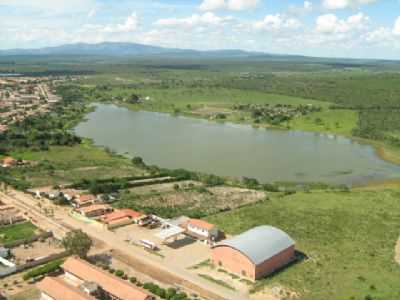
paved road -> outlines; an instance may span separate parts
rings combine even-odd
[[[50,201],[46,201],[46,207],[51,207],[54,211],[54,217],[51,218],[44,215],[38,207],[38,200],[27,194],[12,190],[6,195],[0,191],[0,195],[4,202],[18,206],[21,210],[26,211],[35,218],[39,227],[48,230],[55,230],[60,237],[71,228],[80,229],[85,232],[90,236],[108,245],[112,248],[145,264],[152,268],[158,269],[161,271],[169,273],[186,281],[192,286],[196,286],[200,289],[205,290],[214,295],[210,299],[221,300],[248,300],[248,297],[220,286],[201,278],[185,269],[170,263],[166,260],[157,256],[150,254],[136,246],[130,245],[112,232],[77,220],[68,215],[68,209],[53,205]]]

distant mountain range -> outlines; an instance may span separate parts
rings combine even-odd
[[[193,55],[205,57],[245,57],[265,55],[265,53],[257,52],[249,52],[241,50],[226,50],[204,51],[185,49],[166,48],[155,46],[141,44],[131,43],[103,42],[105,43],[93,44],[81,43],[35,49],[20,49],[0,50],[0,56],[36,56],[45,55],[49,56],[53,55],[62,56],[117,56],[121,57],[126,56],[150,56],[154,55],[165,56],[175,55],[184,56],[193,56]]]

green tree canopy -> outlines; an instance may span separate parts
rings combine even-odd
[[[65,249],[71,253],[71,254],[79,256],[81,258],[86,258],[87,254],[89,251],[92,245],[92,241],[88,235],[81,230],[73,230],[75,231],[68,232],[66,236],[62,241],[62,243]]]

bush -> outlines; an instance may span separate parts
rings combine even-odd
[[[26,281],[32,278],[33,278],[37,277],[41,275],[45,275],[49,273],[51,273],[59,269],[61,265],[64,261],[63,259],[59,259],[48,263],[44,265],[34,269],[28,272],[23,275],[23,279]]]
[[[120,270],[117,270],[115,273],[116,276],[120,277],[124,276],[124,271]]]
[[[137,281],[136,277],[132,277],[128,280],[132,283],[135,284]]]

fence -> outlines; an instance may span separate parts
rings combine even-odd
[[[42,265],[52,261],[55,260],[67,257],[70,253],[68,251],[64,251],[64,252],[56,254],[51,255],[31,262],[26,263],[23,265],[17,266],[13,268],[9,268],[2,270],[0,268],[0,278],[3,278],[9,276],[13,274],[22,272],[40,265]]]

